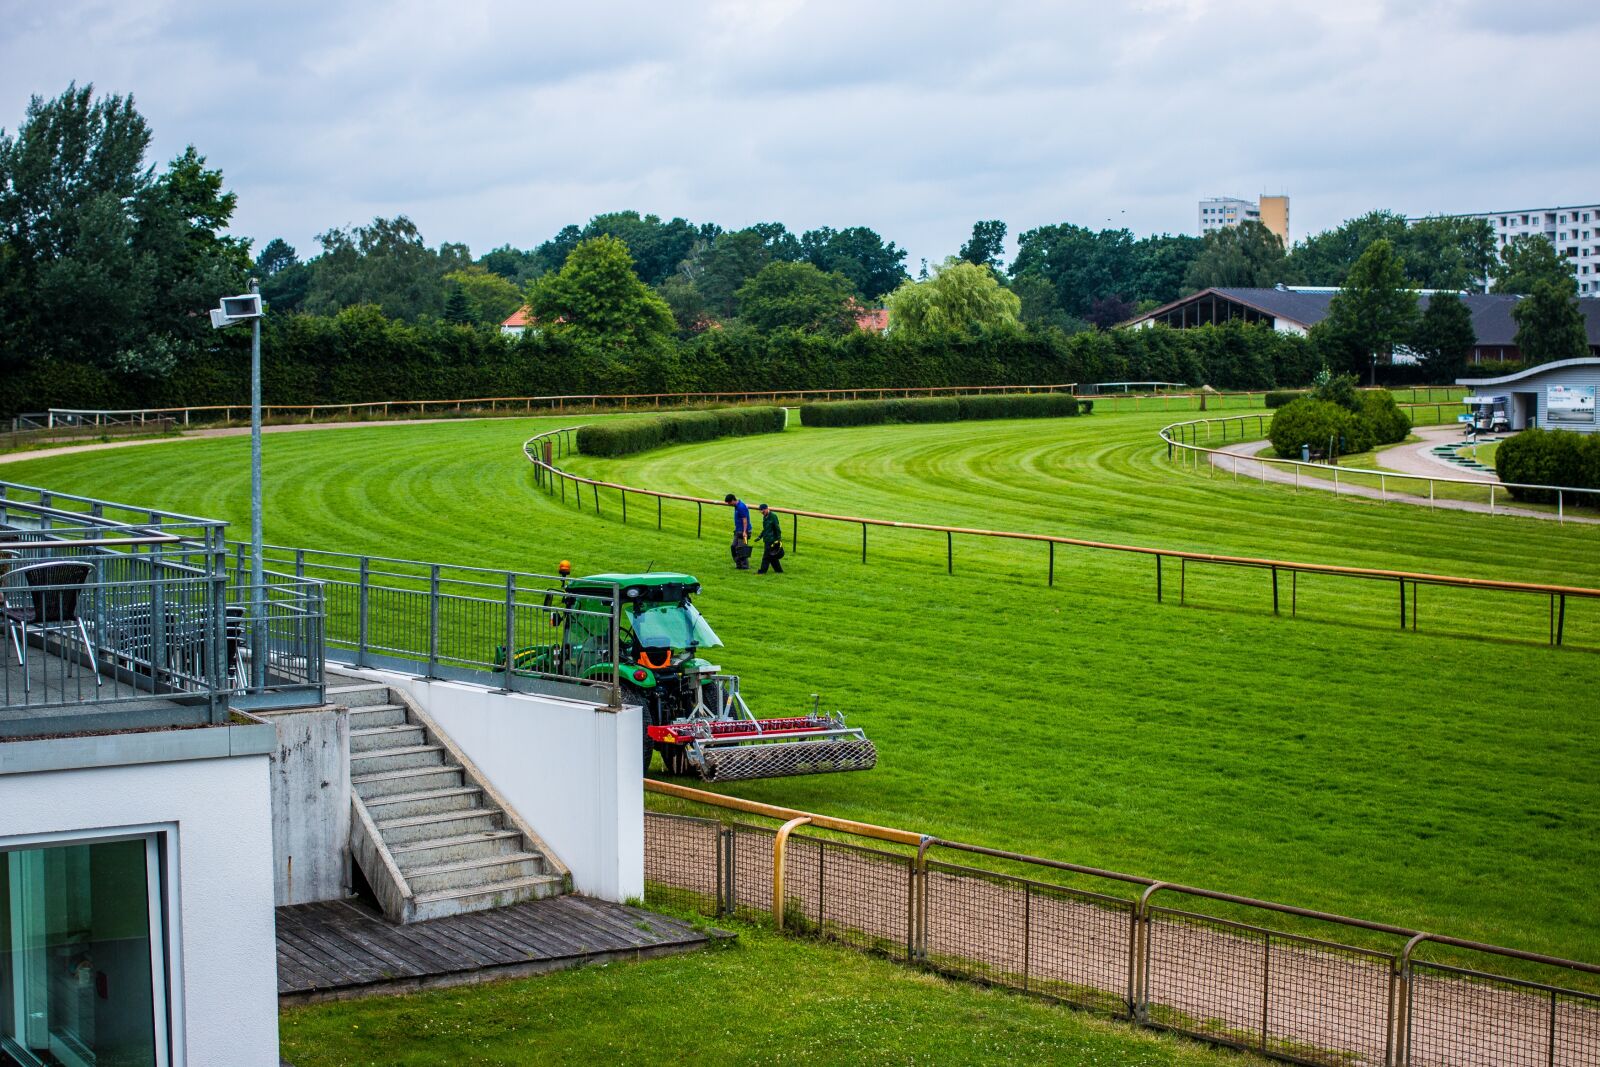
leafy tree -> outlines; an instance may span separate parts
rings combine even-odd
[[[586,240],[601,236],[611,236],[621,239],[626,245],[636,265],[636,274],[649,285],[658,285],[675,272],[682,261],[689,256],[697,241],[714,239],[720,229],[714,226],[697,227],[681,217],[665,221],[653,214],[646,215],[630,210],[594,216],[581,232],[581,239]]]
[[[503,276],[477,264],[470,264],[444,275],[444,281],[453,290],[447,299],[446,318],[450,322],[448,304],[459,291],[466,299],[466,321],[495,326],[502,322],[524,302],[524,293]]]
[[[1103,330],[1109,329],[1121,322],[1125,321],[1134,315],[1136,306],[1133,302],[1122,297],[1116,295],[1096,298],[1091,304],[1086,320],[1093,327]]]
[[[257,258],[254,269],[256,275],[261,281],[261,294],[269,311],[283,313],[298,311],[309,291],[314,270],[312,264],[300,262],[295,248],[280,238],[270,240]]]
[[[838,273],[827,273],[808,262],[776,262],[768,265],[742,286],[736,294],[739,318],[762,333],[787,328],[807,333],[844,334],[855,328],[854,286],[848,278]]]
[[[1546,278],[1535,281],[1530,294],[1515,304],[1512,315],[1517,324],[1516,342],[1525,363],[1534,364],[1584,357],[1590,354],[1584,317],[1577,302],[1576,285],[1569,276],[1558,280]]]
[[[722,233],[697,256],[699,272],[695,282],[707,308],[718,317],[732,317],[737,311],[736,292],[774,258],[767,240],[754,229]]]
[[[775,222],[764,222],[752,225],[746,229],[760,236],[770,260],[794,262],[805,257],[800,240],[781,223]]]
[[[314,262],[314,272],[303,309],[314,314],[331,314],[356,304],[375,304],[389,317],[411,322],[424,315],[441,315],[447,294],[443,275],[470,265],[470,256],[463,245],[442,244],[438,250],[429,249],[414,223],[403,214],[392,219],[375,218],[370,225],[348,229],[334,228],[317,236],[325,251]]]
[[[93,98],[93,86],[72,86],[53,100],[34,97],[15,136],[0,129],[0,338],[0,373],[34,360],[59,360],[159,377],[208,338],[209,327],[199,312],[224,294],[241,290],[250,265],[247,242],[221,236],[235,208],[235,196],[223,190],[222,177],[190,146],[159,175],[144,162],[151,134],[130,97]]]
[[[927,281],[904,283],[887,298],[890,328],[895,335],[914,340],[975,337],[981,334],[1015,329],[1019,325],[1020,297],[1001,286],[987,263],[979,264],[952,257],[939,267]]]
[[[274,238],[265,245],[255,261],[255,269],[257,276],[263,279],[269,278],[283,270],[298,266],[300,262],[295,249],[281,238]]]
[[[1476,341],[1471,313],[1461,298],[1447,294],[1431,295],[1409,345],[1419,356],[1432,381],[1450,381],[1461,373]]]
[[[707,302],[696,283],[684,274],[680,273],[669,278],[655,289],[671,310],[679,338],[686,338],[709,327],[712,321],[707,310]]]
[[[893,242],[885,243],[875,231],[865,227],[853,227],[838,231],[824,227],[803,233],[799,241],[803,258],[823,272],[840,274],[847,278],[861,297],[868,301],[876,301],[894,289],[908,277],[903,265],[907,252],[897,248]]]
[[[1201,252],[1189,265],[1184,277],[1184,288],[1195,291],[1211,287],[1257,287],[1270,286],[1282,280],[1285,257],[1284,247],[1278,235],[1259,222],[1247,220],[1236,225],[1214,230],[1204,236]]]
[[[1492,291],[1497,294],[1531,294],[1540,282],[1549,281],[1560,283],[1573,280],[1572,268],[1558,253],[1552,242],[1540,235],[1523,234],[1515,236],[1501,249],[1499,266]]]
[[[1073,224],[1065,223],[1035,228],[1020,235],[1018,253],[1011,266],[1013,276],[1035,275],[1053,284],[1057,309],[1080,319],[1087,317],[1095,300],[1102,297],[1132,295],[1134,286],[1133,236],[1126,230],[1093,231]]]
[[[594,345],[613,354],[635,354],[668,340],[674,324],[671,308],[633,271],[633,259],[621,238],[602,236],[583,240],[575,247],[559,271],[543,275],[532,284],[528,297],[531,313],[549,333]]]
[[[1159,234],[1135,241],[1132,248],[1133,255],[1131,294],[1141,304],[1149,302],[1150,308],[1176,299],[1183,294],[1185,277],[1192,262],[1201,252],[1204,246],[1203,238],[1190,235]]]
[[[1312,337],[1328,364],[1339,370],[1357,372],[1370,366],[1374,376],[1377,361],[1389,362],[1394,347],[1412,338],[1417,317],[1417,295],[1408,284],[1401,261],[1388,239],[1377,239],[1360,257],[1347,275],[1343,289],[1332,299],[1327,317],[1313,328]]]
[[[551,268],[535,250],[523,251],[506,244],[494,249],[480,257],[477,263],[485,269],[498,275],[520,288],[525,287],[530,281]]]
[[[1408,278],[1418,287],[1427,289],[1458,290],[1479,289],[1490,274],[1495,262],[1494,234],[1488,220],[1440,216],[1420,219],[1408,224],[1397,248],[1405,264]]]
[[[1342,285],[1358,259],[1374,241],[1387,238],[1403,261],[1407,278],[1417,287],[1462,290],[1481,284],[1493,265],[1493,233],[1486,220],[1445,217],[1424,218],[1411,223],[1398,213],[1382,210],[1367,213],[1299,243],[1288,255],[1287,280],[1316,285]]]
[[[1001,260],[1007,228],[1006,224],[999,220],[988,220],[974,223],[971,237],[961,248],[958,254],[960,259],[970,263],[991,268],[998,271],[1001,267]]]

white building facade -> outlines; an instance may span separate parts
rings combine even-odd
[[[1260,221],[1260,210],[1257,202],[1231,197],[1213,197],[1200,200],[1198,206],[1199,232],[1203,235],[1247,221]]]

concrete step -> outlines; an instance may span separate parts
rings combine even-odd
[[[517,851],[510,853],[412,868],[405,872],[407,881],[415,894],[477,888],[489,883],[530,877],[546,873],[542,855]]]
[[[373,750],[415,746],[426,743],[424,728],[420,725],[401,724],[353,728],[350,733],[350,745],[353,755]]]
[[[466,889],[419,893],[412,900],[409,921],[417,921],[500,907],[525,901],[560,895],[565,891],[564,879],[557,875],[543,874],[507,880]]]
[[[461,784],[456,786],[384,795],[362,796],[369,813],[377,823],[441,814],[491,811],[495,809],[484,808],[483,791],[478,786]]]
[[[358,683],[326,687],[326,699],[331,703],[351,708],[388,704],[391,700],[388,687],[380,683],[362,682]]]
[[[451,811],[442,811],[406,817],[387,818],[376,823],[385,844],[392,850],[416,842],[503,829],[503,814],[500,810],[480,807]]]
[[[363,800],[370,802],[370,798],[400,794],[460,787],[466,784],[463,768],[459,765],[447,764],[440,766],[407,768],[352,776],[352,785]]]
[[[377,749],[353,754],[351,760],[351,770],[353,777],[386,771],[442,765],[445,761],[445,753],[442,746],[425,744],[389,749]]]
[[[398,845],[385,838],[385,842],[399,867],[404,871],[507,856],[522,852],[522,839],[519,831],[497,829],[428,839]]]
[[[350,709],[351,730],[377,727],[387,725],[401,725],[408,721],[405,707],[393,704],[377,704]]]

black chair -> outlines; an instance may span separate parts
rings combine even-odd
[[[27,670],[28,635],[31,630],[46,637],[52,633],[63,639],[75,638],[80,641],[95,674],[97,687],[103,684],[93,643],[89,638],[80,610],[84,596],[95,575],[95,565],[79,559],[12,566],[5,574],[0,589],[0,618],[4,619],[8,634],[21,662],[25,692],[32,685]]]

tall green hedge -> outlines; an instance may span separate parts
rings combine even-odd
[[[614,457],[636,453],[670,444],[706,441],[728,436],[740,436],[761,433],[781,432],[785,428],[787,414],[784,408],[766,407],[737,407],[657,416],[608,420],[581,426],[577,433],[577,448],[584,455]]]
[[[1501,480],[1506,482],[1592,489],[1600,489],[1600,435],[1534,428],[1523,431],[1500,443],[1495,454],[1496,471]],[[1511,488],[1513,498],[1530,502],[1557,503],[1558,493],[1548,490]],[[1600,494],[1576,494],[1567,498],[1566,504],[1600,505]]]
[[[817,427],[836,427],[915,422],[943,422],[985,419],[1055,417],[1074,416],[1092,409],[1092,405],[1085,406],[1076,398],[1066,393],[1039,393],[1035,394],[978,394],[957,396],[811,403],[800,407],[802,425]]]
[[[324,404],[517,396],[717,391],[734,392],[948,386],[1011,386],[1138,380],[1182,381],[1227,390],[1303,386],[1321,365],[1305,338],[1237,322],[1182,331],[1166,329],[1091,331],[1069,335],[1053,330],[961,340],[918,342],[863,331],[837,338],[782,331],[767,334],[733,323],[684,341],[637,348],[585,344],[557,331],[511,337],[492,329],[429,321],[409,325],[384,318],[375,307],[361,305],[329,317],[269,314],[263,330],[263,397],[268,404]],[[43,360],[0,373],[0,416],[55,407],[124,408],[245,403],[249,394],[249,337],[246,331],[218,331],[201,348],[181,353],[173,374],[139,378],[105,366]]]

